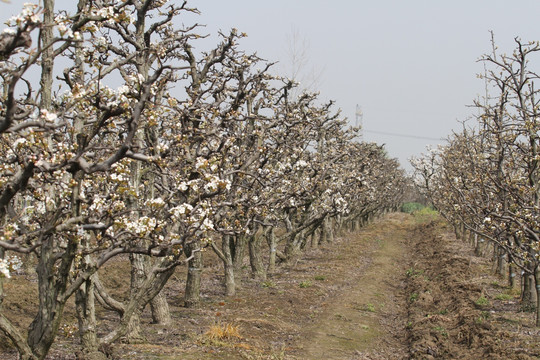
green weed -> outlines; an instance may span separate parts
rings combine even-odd
[[[422,274],[423,274],[424,271],[422,270],[418,270],[413,268],[409,268],[406,272],[406,276],[408,277],[412,277],[414,278]]]
[[[496,301],[497,300],[506,301],[510,300],[514,298],[513,295],[508,294],[504,293],[501,293],[495,296]]]
[[[475,304],[479,306],[485,306],[489,305],[489,300],[485,297],[482,294],[475,302]]]
[[[415,202],[406,202],[408,203],[403,203],[401,206],[400,211],[406,213],[411,214],[416,211],[418,211],[424,208],[425,206],[419,203]]]
[[[440,326],[436,326],[434,329],[438,332],[444,337],[448,337],[448,333],[446,329],[444,327]]]
[[[267,281],[262,282],[261,286],[265,288],[274,288],[276,285],[273,281],[269,280],[265,280]]]

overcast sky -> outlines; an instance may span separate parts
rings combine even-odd
[[[347,0],[324,1],[320,0],[191,0],[188,4],[199,9],[202,13],[194,20],[207,25],[206,32],[213,35],[219,30],[227,31],[233,27],[248,34],[248,38],[242,40],[241,46],[248,52],[257,52],[259,56],[272,61],[279,61],[280,71],[286,76],[291,67],[290,47],[293,36],[297,38],[297,46],[306,52],[308,62],[304,76],[309,80],[311,72],[317,74],[317,87],[323,99],[333,99],[351,123],[355,123],[356,104],[363,110],[364,140],[385,144],[390,156],[398,158],[404,168],[410,170],[407,159],[425,151],[426,145],[442,143],[434,139],[446,138],[453,129],[460,130],[460,122],[474,115],[475,111],[468,107],[476,97],[483,94],[485,84],[475,76],[483,71],[483,66],[476,61],[481,55],[490,51],[490,30],[494,31],[497,44],[501,52],[511,52],[514,47],[513,38],[520,37],[523,41],[540,40],[540,0],[454,0],[450,1],[428,0],[379,0],[375,1]],[[0,15],[3,21],[17,12],[24,1],[11,0],[11,4],[0,4],[4,10]],[[57,8],[74,7],[75,0],[57,0]]]

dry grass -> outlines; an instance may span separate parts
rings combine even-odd
[[[231,323],[225,324],[218,324],[211,326],[209,330],[205,334],[206,337],[211,340],[221,340],[242,339],[240,332],[239,326]]]

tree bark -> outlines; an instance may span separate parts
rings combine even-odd
[[[203,263],[202,254],[200,250],[200,241],[197,240],[186,245],[184,249],[187,258],[193,257],[188,262],[188,269],[185,289],[184,298],[184,303],[185,307],[196,307],[200,302],[200,286],[203,267]]]
[[[172,322],[169,306],[167,300],[165,296],[161,291],[150,301],[150,305],[152,317],[152,322],[156,324],[164,325],[168,325]]]
[[[274,274],[276,269],[276,260],[277,246],[274,228],[275,227],[271,226],[266,229],[264,233],[269,247],[269,257],[267,271],[268,274]]]
[[[325,227],[326,235],[326,239],[327,243],[331,243],[334,242],[334,232],[331,219],[327,217],[324,220],[323,226]]]
[[[222,252],[224,256],[224,261],[223,259],[224,266],[224,270],[225,280],[224,278],[225,286],[225,296],[234,296],[236,292],[235,275],[234,269],[233,258],[231,252],[231,245],[232,239],[230,235],[222,235]]]
[[[31,324],[28,333],[28,344],[32,350],[33,354],[39,359],[43,359],[48,352],[56,336],[64,310],[65,301],[62,296],[66,288],[68,278],[77,246],[75,242],[71,241],[65,251],[63,259],[60,264],[56,264],[55,258],[54,247],[55,240],[53,235],[47,235],[47,239],[44,239],[41,248],[39,260],[37,268],[38,279],[39,307],[38,313]]]
[[[522,293],[521,298],[522,308],[525,310],[529,310],[533,308],[534,304],[533,302],[532,291],[534,291],[533,282],[533,276],[530,274],[525,273],[522,277]]]
[[[42,63],[40,83],[41,97],[40,108],[49,110],[51,109],[52,99],[53,68],[54,62],[54,49],[48,46],[52,41],[54,37],[53,29],[55,0],[43,0],[43,26],[41,27],[40,46],[44,49],[42,53]]]
[[[320,239],[321,229],[318,229],[312,233],[310,237],[311,248],[316,249],[319,247]]]
[[[246,250],[246,246],[248,241],[248,235],[237,235],[231,238],[231,251],[236,279],[238,286],[238,281],[243,270],[242,268],[243,266]]]
[[[146,276],[145,262],[144,255],[136,254],[130,254],[131,270],[131,275],[130,298],[134,298],[139,291]],[[128,324],[128,330],[125,336],[128,341],[136,343],[143,340],[142,332],[140,326],[140,312],[135,310]]]
[[[95,313],[94,283],[91,276],[87,281],[84,282],[80,289],[76,290],[75,299],[79,329],[82,348],[85,353],[90,353],[98,351],[97,328],[97,323]]]
[[[252,277],[258,280],[266,280],[266,274],[263,263],[262,259],[260,246],[262,239],[262,234],[256,234],[251,235],[248,243],[249,247],[249,253]]]
[[[137,291],[134,291],[127,304],[120,323],[117,328],[103,338],[100,343],[103,344],[109,344],[117,340],[123,336],[127,336],[132,330],[133,316],[141,313],[144,308],[163,288],[170,277],[174,273],[175,267],[171,267],[164,271],[156,271],[153,269],[147,273],[148,275],[143,281]],[[140,321],[137,315],[136,326]]]
[[[537,264],[534,270],[534,282],[536,286],[536,327],[540,327],[540,266],[538,265]]]

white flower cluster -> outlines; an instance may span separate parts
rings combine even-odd
[[[206,202],[202,202],[200,207],[195,208],[191,205],[187,203],[182,204],[169,210],[172,216],[175,221],[184,221],[192,227],[196,229],[197,235],[201,235],[205,232],[212,230],[214,230],[214,225],[210,218],[211,211]]]
[[[219,178],[215,176],[211,176],[207,178],[208,183],[203,187],[205,191],[210,193],[215,192],[220,189],[230,190],[231,186],[231,182],[230,181],[225,179],[225,180]]]
[[[142,216],[136,220],[126,220],[124,223],[126,230],[130,232],[139,236],[145,236],[153,232],[163,225],[157,219],[153,217]]]
[[[10,278],[10,272],[9,265],[4,259],[0,259],[0,275],[6,277],[6,278]]]
[[[89,208],[90,211],[97,211],[105,207],[106,203],[106,199],[103,197],[99,195],[95,195],[93,199],[92,203]]]
[[[201,157],[198,157],[196,160],[195,168],[198,170],[202,168],[203,169],[207,167],[208,165],[208,160],[205,159]]]
[[[170,209],[169,211],[175,220],[176,220],[180,219],[183,215],[187,215],[191,213],[194,207],[187,203],[185,203]]]
[[[334,204],[338,212],[346,212],[348,205],[347,201],[342,197],[339,195],[337,195],[334,199]]]
[[[165,206],[165,201],[160,197],[158,198],[146,200],[145,205],[151,208],[161,208]]]
[[[295,170],[299,170],[304,168],[308,166],[308,164],[307,162],[303,160],[300,160],[295,163],[294,168]]]
[[[49,110],[43,109],[42,108],[40,115],[41,119],[42,119],[48,122],[55,122],[57,119],[57,115],[54,113],[47,111]]]
[[[56,27],[60,34],[60,36],[64,36],[69,39],[81,40],[82,38],[80,32],[73,32],[71,28],[69,28],[66,24],[68,21],[68,17],[62,14],[55,17],[55,22],[57,23],[57,27]]]
[[[22,12],[19,14],[10,18],[6,23],[9,26],[21,26],[27,23],[35,24],[36,25],[42,22],[41,21],[40,16],[35,12],[38,8],[38,4],[28,3],[24,3]]]
[[[130,92],[130,88],[126,85],[122,85],[118,89],[114,90],[113,88],[106,87],[107,94],[110,98],[108,102],[107,101],[107,106],[112,108],[119,107],[127,106],[129,100],[128,96]],[[105,89],[100,91],[105,92]],[[101,87],[104,88],[104,86]]]
[[[15,256],[10,256],[5,259],[0,259],[0,276],[5,276],[3,277],[10,278],[11,276],[11,271],[18,271],[22,266],[22,262],[19,257]]]

